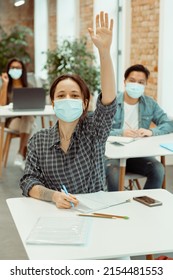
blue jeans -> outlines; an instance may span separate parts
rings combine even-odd
[[[165,172],[164,167],[161,162],[160,162],[153,157],[147,157],[143,158],[131,158],[127,160],[126,165],[126,172],[129,172],[139,174],[144,176],[147,177],[146,184],[145,182],[144,189],[152,189],[161,188],[162,186],[163,181]],[[108,191],[118,191],[119,179],[119,160],[113,159],[105,159],[106,178]]]

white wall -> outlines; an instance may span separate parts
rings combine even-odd
[[[173,24],[173,1],[171,0],[160,0],[160,23],[159,30],[160,34],[159,35],[159,60],[158,71],[159,69],[158,76],[158,101],[160,105],[167,113],[169,115],[173,118],[173,32],[172,28]]]
[[[173,0],[160,0],[160,13],[159,36],[159,52],[158,75],[158,103],[173,120],[173,33],[172,29],[173,23]],[[166,164],[171,165],[173,164],[173,157],[166,157]]]
[[[47,75],[45,70],[43,70],[43,67],[46,63],[46,55],[41,52],[46,52],[48,48],[48,15],[47,4],[47,0],[35,0],[34,3],[34,30],[35,50],[35,72],[36,78],[40,78],[43,79],[47,78]]]
[[[57,36],[58,34],[57,41],[60,42],[64,40],[64,39],[68,39],[68,40],[72,39],[72,40],[79,36],[79,4],[78,0],[58,0],[57,3]]]

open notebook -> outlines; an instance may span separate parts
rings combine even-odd
[[[120,204],[128,202],[127,200],[119,199],[114,197],[110,198],[110,193],[104,192],[105,191],[100,191],[98,192],[91,193],[85,194],[75,195],[76,197],[79,201],[79,203],[77,207],[74,207],[74,210],[84,213],[89,213],[100,210],[115,206]]]
[[[131,137],[115,136],[109,136],[107,142],[110,142],[112,144],[117,144],[124,145],[140,139],[142,138],[140,137],[133,138]]]

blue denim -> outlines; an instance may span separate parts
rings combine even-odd
[[[144,186],[144,189],[152,189],[161,188],[162,186],[163,181],[165,172],[164,167],[161,162],[160,162],[153,157],[146,157],[144,158],[131,158],[127,160],[126,165],[126,172],[129,172],[139,174],[144,176],[148,178],[147,179]],[[113,159],[106,159],[105,161],[106,175],[107,187],[108,191],[118,191],[119,181],[119,160]]]
[[[153,132],[153,136],[167,134],[173,132],[173,121],[169,120],[165,112],[164,112],[153,98],[144,95],[139,98],[139,122],[138,127],[141,128],[149,129]],[[144,186],[145,189],[161,188],[163,183],[164,175],[164,168],[162,164],[153,157],[147,157],[145,158],[132,158],[127,160],[126,167],[126,171],[129,172],[139,174],[148,178]],[[107,182],[107,186],[109,191],[114,191],[118,190],[119,172],[119,160],[111,159],[105,159],[105,165]],[[120,92],[117,96],[117,110],[113,122],[112,129],[110,133],[111,136],[123,136],[124,112],[124,94]],[[149,128],[152,122],[156,125],[154,128]]]
[[[139,128],[142,128],[149,129],[149,127],[153,134],[153,136],[167,134],[173,132],[173,121],[169,119],[165,113],[154,99],[148,96],[144,95],[140,97],[139,102]],[[123,135],[124,113],[124,94],[120,92],[117,96],[117,109],[113,122],[112,129],[110,133],[110,135],[115,136],[121,136]],[[156,125],[154,128],[150,128],[150,126],[152,122]]]

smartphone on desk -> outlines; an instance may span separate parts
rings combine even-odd
[[[150,207],[152,207],[162,205],[162,202],[152,198],[148,196],[140,196],[138,197],[133,197],[133,199]]]

